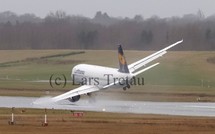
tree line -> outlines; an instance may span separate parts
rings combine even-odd
[[[157,50],[162,48],[179,40],[184,39],[184,43],[176,47],[174,50],[208,50],[210,51],[215,50],[215,14],[206,18],[200,10],[195,14],[187,14],[182,17],[160,18],[157,16],[153,16],[150,18],[145,19],[141,15],[137,15],[133,18],[122,18],[110,17],[107,13],[97,12],[94,18],[89,18],[82,16],[76,16],[68,15],[62,11],[51,12],[44,18],[40,18],[33,14],[18,15],[12,12],[8,11],[0,13],[0,49],[4,50],[5,49],[116,49],[117,44],[122,44],[125,49],[142,50]]]

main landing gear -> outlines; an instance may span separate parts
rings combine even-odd
[[[129,90],[130,86],[129,83],[127,86],[123,87],[124,92],[128,87]]]

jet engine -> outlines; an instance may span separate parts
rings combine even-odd
[[[67,99],[71,102],[76,102],[80,99],[80,95],[75,96]]]

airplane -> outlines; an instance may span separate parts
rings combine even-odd
[[[72,78],[74,83],[73,84],[81,85],[81,86],[75,89],[69,91],[65,93],[52,98],[54,102],[67,99],[71,102],[75,102],[79,101],[80,97],[85,94],[89,96],[93,93],[102,90],[110,88],[119,88],[119,87],[123,88],[123,90],[129,89],[132,84],[134,81],[135,76],[136,76],[158,65],[160,63],[159,62],[154,64],[147,67],[145,67],[147,64],[162,56],[167,53],[167,50],[183,42],[183,39],[165,48],[150,55],[131,64],[127,65],[126,59],[121,45],[118,46],[118,52],[119,68],[113,68],[101,66],[85,64],[79,64],[75,66],[72,70],[71,75]]]

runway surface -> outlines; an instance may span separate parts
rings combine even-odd
[[[38,98],[34,97],[14,97],[0,96],[0,107],[3,108],[9,108],[13,107],[20,108],[41,108],[60,109],[88,111],[96,111],[124,113],[129,113],[148,114],[152,114],[173,115],[194,116],[207,116],[211,117],[215,116],[215,103],[204,103],[176,102],[155,102],[133,101],[129,101],[111,100],[105,99],[101,100],[97,100],[93,102],[89,102],[89,100],[86,100],[82,99],[76,103],[72,103],[66,100],[56,103],[51,102],[49,97]]]

